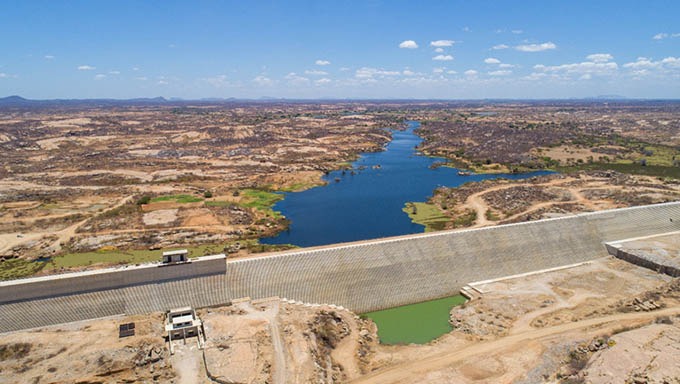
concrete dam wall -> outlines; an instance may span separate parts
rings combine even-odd
[[[680,230],[680,203],[663,204],[583,214],[561,218],[478,229],[414,235],[352,244],[286,252],[264,257],[229,261],[209,268],[213,273],[193,272],[170,277],[148,276],[129,285],[123,280],[111,285],[84,284],[81,290],[44,292],[52,286],[30,286],[40,282],[67,279],[70,275],[31,279],[21,284],[14,282],[0,283],[0,332],[118,314],[144,313],[188,305],[199,307],[229,303],[232,298],[246,297],[257,298],[276,296],[307,302],[339,304],[358,312],[377,310],[456,294],[466,283],[581,262],[608,255],[603,242]]]

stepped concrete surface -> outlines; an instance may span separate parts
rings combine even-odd
[[[276,296],[306,303],[323,303],[339,305],[360,313],[394,307],[458,294],[468,282],[492,279],[579,263],[607,255],[606,243],[624,239],[680,231],[680,203],[661,204],[596,212],[530,222],[458,231],[445,231],[283,252],[266,256],[224,261],[224,256],[173,266],[144,266],[112,269],[27,279],[0,283],[0,332],[119,314],[145,313],[184,306],[201,307],[231,303],[232,298],[249,297],[254,300]]]
[[[640,237],[636,238],[607,243],[607,248],[610,254],[627,261],[674,277],[680,277],[680,232],[673,232],[664,234]]]

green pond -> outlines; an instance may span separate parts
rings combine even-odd
[[[463,303],[467,300],[462,295],[457,295],[439,299],[372,312],[365,313],[361,316],[372,319],[377,325],[380,342],[384,344],[424,344],[452,330],[449,320],[449,313],[452,307]]]

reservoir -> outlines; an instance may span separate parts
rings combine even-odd
[[[497,178],[521,179],[551,173],[547,171],[518,174],[475,174],[467,176],[458,176],[458,169],[447,167],[429,167],[437,162],[444,162],[443,158],[423,156],[415,149],[423,140],[413,132],[419,127],[419,122],[409,122],[405,131],[392,130],[392,140],[383,151],[363,154],[351,165],[355,171],[334,171],[325,176],[328,185],[299,192],[286,193],[285,198],[272,207],[291,221],[290,228],[274,237],[260,239],[263,244],[291,244],[302,247],[308,247],[424,232],[424,225],[414,224],[402,209],[407,202],[426,201],[436,188],[442,186],[456,187],[466,182]]]

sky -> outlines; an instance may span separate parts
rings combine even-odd
[[[680,1],[632,0],[513,1],[499,0],[403,1],[399,0],[235,1],[58,1],[4,0],[0,2],[0,96],[19,95],[30,99],[173,97],[190,99],[209,98],[397,98],[401,99],[578,98],[614,95],[632,98],[680,98]]]

